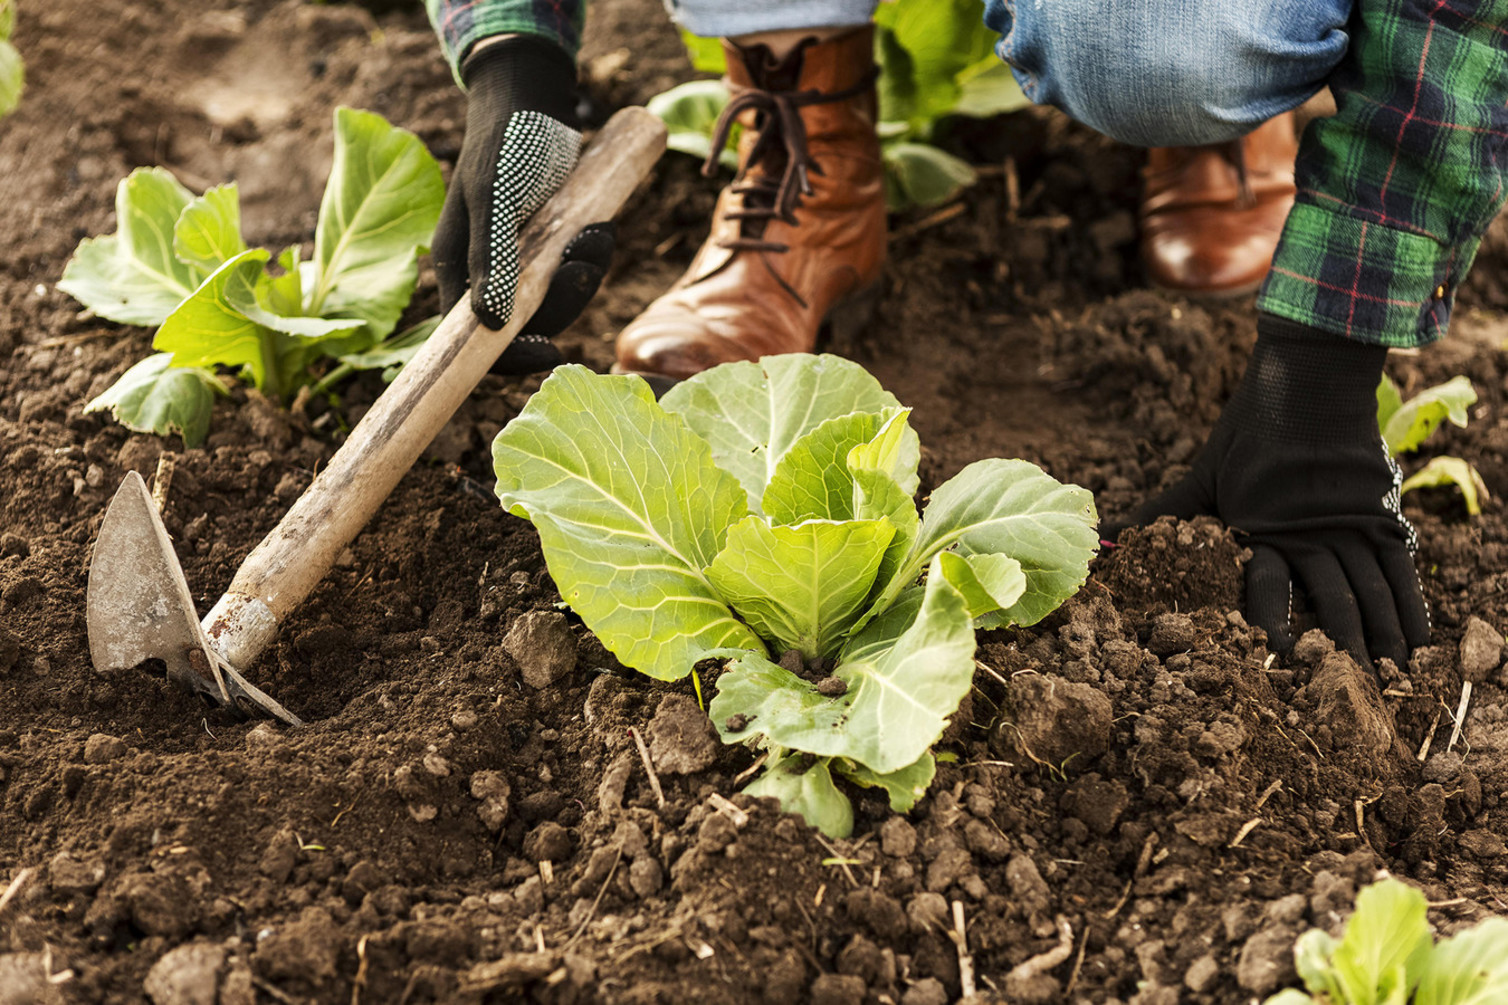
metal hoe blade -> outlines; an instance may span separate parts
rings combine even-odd
[[[87,590],[87,627],[92,660],[97,671],[106,672],[134,667],[152,657],[166,663],[170,678],[214,704],[225,706],[246,715],[269,716],[297,726],[303,722],[249,682],[217,653],[202,630],[183,571],[156,507],[139,472],[128,473],[107,509],[94,549]]]

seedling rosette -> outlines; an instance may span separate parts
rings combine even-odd
[[[270,251],[249,247],[241,234],[239,197],[234,183],[215,187],[196,197],[163,168],[140,168],[119,183],[116,199],[117,232],[82,241],[57,285],[101,317],[127,325],[158,326],[152,345],[161,351],[140,361],[84,408],[86,412],[108,410],[129,429],[166,435],[176,432],[192,447],[206,438],[215,396],[227,393],[216,368],[229,368],[266,395],[283,401],[318,379],[313,366],[331,357],[340,359],[342,374],[361,368],[391,368],[402,364],[432,326],[391,335],[411,298],[417,278],[417,256],[427,248],[444,199],[442,172],[419,138],[372,113],[342,107],[335,112],[335,157],[319,212],[312,260],[303,261],[296,244],[276,255],[276,273],[269,271]]]
[[[765,769],[747,791],[773,796],[831,836],[847,836],[853,809],[833,778],[884,789],[894,810],[905,811],[926,791],[936,768],[931,750],[972,682],[976,628],[1036,623],[1081,587],[1098,540],[1092,496],[1021,460],[976,461],[933,492],[924,515],[915,506],[920,448],[906,409],[859,365],[831,356],[797,354],[720,366],[675,386],[659,403],[640,377],[598,375],[580,366],[559,367],[493,443],[498,495],[505,508],[535,524],[550,573],[565,600],[623,664],[662,680],[681,679],[709,657],[726,662],[708,711],[726,743],[754,742],[768,751]]]
[[[1364,889],[1357,895],[1356,908],[1339,940],[1320,929],[1312,929],[1298,938],[1294,951],[1295,967],[1308,992],[1289,988],[1267,999],[1265,1005],[1495,1005],[1508,999],[1508,921],[1495,916],[1438,943],[1433,940],[1427,916],[1428,905],[1422,892],[1389,877]]]

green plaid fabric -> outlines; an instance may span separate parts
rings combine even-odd
[[[1456,289],[1468,273],[1482,235],[1504,202],[1508,122],[1508,0],[1359,0],[1351,21],[1352,45],[1330,81],[1339,113],[1308,125],[1297,161],[1298,195],[1258,301],[1258,309],[1370,344],[1409,348],[1431,342],[1445,334]]]
[[[578,51],[585,14],[585,0],[426,0],[426,7],[457,81],[461,82],[460,65],[474,44],[482,38],[507,33],[539,35],[555,41],[574,59]]]

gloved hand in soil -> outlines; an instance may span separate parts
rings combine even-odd
[[[1298,581],[1308,593],[1323,630],[1365,664],[1385,656],[1404,669],[1411,649],[1429,642],[1430,622],[1413,557],[1416,535],[1400,512],[1401,473],[1384,448],[1376,417],[1376,392],[1387,350],[1349,340],[1266,314],[1259,316],[1257,342],[1246,373],[1187,475],[1169,490],[1139,507],[1121,527],[1148,523],[1165,514],[1187,519],[1203,513],[1221,518],[1254,551],[1246,573],[1246,613],[1250,621],[1266,631],[1274,648],[1284,652],[1293,645],[1290,623],[1291,582]]]
[[[470,288],[474,313],[490,328],[501,329],[510,319],[519,272],[518,236],[525,221],[557,191],[577,162],[583,138],[576,127],[576,70],[572,59],[554,43],[535,36],[515,35],[480,42],[461,67],[468,94],[466,133],[432,248],[443,310],[448,311]],[[493,368],[494,373],[521,374],[548,370],[563,360],[549,339],[572,323],[595,293],[611,259],[615,239],[611,222],[586,227],[569,245],[542,304]]]

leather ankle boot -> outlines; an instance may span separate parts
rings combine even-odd
[[[724,362],[813,349],[823,323],[846,326],[861,322],[877,288],[885,252],[885,209],[880,149],[875,131],[877,107],[871,26],[822,41],[807,40],[779,61],[762,45],[745,48],[724,40],[732,99],[720,118],[704,174],[715,171],[718,153],[735,122],[742,124],[737,177],[716,202],[710,235],[683,276],[618,335],[616,372],[635,372],[657,378],[661,386]]]
[[[1184,292],[1232,297],[1254,291],[1264,280],[1294,196],[1294,162],[1298,149],[1292,112],[1279,115],[1239,140],[1214,146],[1150,149],[1142,205],[1142,256],[1150,281],[1156,286]]]

